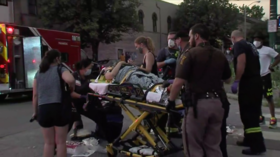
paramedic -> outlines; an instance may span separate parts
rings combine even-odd
[[[233,93],[238,93],[238,100],[241,120],[244,126],[244,138],[242,142],[238,141],[236,145],[243,146],[247,146],[251,148],[247,149],[243,149],[242,153],[248,155],[258,155],[266,151],[263,135],[260,127],[259,120],[260,113],[262,103],[263,87],[260,71],[261,70],[258,52],[255,46],[247,41],[243,38],[243,34],[238,30],[234,30],[231,35],[231,39],[234,44],[233,51],[234,49],[234,67],[236,75],[234,83],[232,85],[231,89]]]
[[[74,73],[74,76],[76,80],[75,92],[72,92],[73,102],[76,109],[77,113],[81,114],[92,120],[96,123],[96,126],[98,126],[96,130],[103,132],[107,139],[108,134],[107,131],[107,121],[105,112],[96,108],[98,106],[100,106],[100,102],[101,103],[97,97],[93,97],[91,101],[90,100],[91,104],[85,105],[87,97],[87,93],[91,92],[91,89],[89,87],[90,80],[87,79],[87,76],[91,74],[92,63],[90,60],[86,59],[81,61],[76,64],[76,68],[78,71]],[[96,132],[93,134],[96,135]]]
[[[263,93],[264,97],[265,97],[269,104],[271,116],[270,120],[269,127],[270,128],[272,129],[277,127],[277,120],[275,117],[275,109],[273,99],[273,92],[272,87],[271,72],[275,71],[272,69],[277,65],[279,64],[280,60],[280,55],[273,49],[269,47],[263,45],[264,37],[260,34],[256,34],[258,35],[255,35],[253,44],[256,46],[259,53],[261,69],[261,75],[263,83],[264,90]],[[264,123],[265,121],[265,117],[261,115],[260,118],[260,123]],[[271,64],[273,59],[275,59],[275,61]]]
[[[57,157],[66,157],[66,143],[67,137],[68,125],[70,121],[71,112],[71,108],[70,104],[62,104],[62,89],[60,85],[60,75],[63,80],[69,85],[69,90],[73,91],[75,87],[75,80],[71,73],[67,69],[62,66],[61,71],[58,71],[58,66],[61,61],[61,55],[59,51],[55,50],[49,50],[45,55],[41,62],[39,70],[36,74],[34,79],[33,88],[33,101],[34,113],[33,117],[38,116],[38,121],[40,125],[43,129],[44,141],[44,150],[43,157],[49,157],[54,156],[55,143],[57,147]]]
[[[191,48],[182,54],[177,64],[176,75],[169,98],[168,104],[166,108],[169,111],[175,107],[175,100],[183,84],[187,83],[185,94],[182,97],[182,101],[185,107],[186,107],[185,116],[183,127],[183,139],[185,156],[194,157],[203,157],[204,155],[208,157],[223,157],[219,146],[221,141],[221,127],[224,114],[223,103],[224,99],[222,94],[223,88],[221,81],[223,79],[226,83],[230,83],[231,72],[228,61],[220,50],[213,48],[208,41],[209,37],[209,31],[206,25],[201,24],[197,24],[190,29],[189,36],[190,37],[189,41]]]
[[[165,73],[169,71],[169,69],[171,70],[172,74],[172,75],[167,78],[170,79],[174,79],[175,73],[176,64],[176,60],[179,54],[179,52],[175,42],[175,38],[174,38],[176,34],[175,32],[170,32],[168,35],[167,40],[168,38],[168,47],[166,47],[162,49],[158,52],[157,61],[157,65],[159,69],[162,68],[163,73]]]
[[[87,78],[86,80],[86,76],[88,76],[91,74],[91,70],[92,64],[90,60],[86,59],[83,60],[75,64],[75,68],[77,71],[73,73],[73,75],[75,79],[75,90],[71,95],[73,99],[73,103],[76,104],[84,105],[86,102],[86,96],[89,91],[89,84],[90,82]],[[72,120],[70,124],[69,125],[69,132],[71,129],[73,124],[75,124],[74,133],[74,139],[78,129],[82,129],[83,127],[83,123],[81,117],[81,116],[75,107],[73,107],[72,110]]]
[[[147,73],[152,73],[158,76],[158,70],[155,55],[155,47],[152,39],[149,37],[139,36],[141,37],[136,38],[136,39],[134,42],[135,47],[138,53],[143,54],[144,56],[142,64],[139,70],[141,70]]]

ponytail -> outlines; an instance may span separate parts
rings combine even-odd
[[[145,45],[149,51],[153,53],[154,55],[155,51],[155,48],[153,40],[149,37],[139,36],[141,37],[136,38],[134,42],[138,44],[142,44],[141,43]]]
[[[149,51],[153,53],[154,55],[155,53],[155,48],[153,40],[149,37],[146,38],[147,41],[147,45],[146,45]]]
[[[44,57],[41,62],[41,63],[39,67],[39,73],[44,73],[49,69],[51,64],[54,63],[56,58],[59,57],[60,57],[60,52],[57,50],[49,50],[51,51],[47,51]]]
[[[40,71],[40,73],[44,73],[49,69],[50,65],[50,63],[47,57],[45,56],[42,61],[40,65],[39,73]]]

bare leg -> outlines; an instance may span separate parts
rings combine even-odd
[[[50,127],[52,128],[44,128],[42,129],[44,138],[44,148],[43,157],[54,157],[55,142],[54,138],[55,140],[55,132],[54,127]]]
[[[275,106],[272,98],[268,98],[270,99],[267,99],[268,104],[269,102],[269,107],[271,115],[271,117],[275,117]]]
[[[67,157],[66,142],[67,137],[68,125],[67,125],[63,127],[55,127],[55,139],[57,146],[57,157]]]

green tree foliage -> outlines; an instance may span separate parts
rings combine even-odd
[[[177,21],[176,25],[178,26],[176,30],[181,29],[189,30],[194,24],[201,23],[205,24],[209,27],[211,34],[211,41],[217,41],[214,39],[219,39],[223,40],[230,34],[232,30],[236,29],[238,25],[237,17],[239,13],[239,9],[235,5],[231,4],[228,0],[184,0],[184,2],[179,5],[179,9],[177,12]]]
[[[98,48],[100,42],[108,44],[116,42],[121,40],[122,34],[127,32],[134,31],[142,31],[142,27],[138,21],[138,17],[136,9],[140,5],[139,0],[40,0],[40,10],[39,14],[41,19],[44,23],[46,27],[51,28],[58,25],[65,30],[73,32],[80,33],[82,42],[82,47],[88,45],[92,46],[93,55],[93,59],[96,60],[98,59]]]
[[[264,43],[264,45],[269,46],[269,40],[268,25],[268,21],[266,21],[268,20],[264,21],[254,24],[248,31],[247,35],[248,39],[252,41],[254,37],[256,34],[260,34],[265,38]]]
[[[264,16],[265,14],[264,10],[262,6],[254,5],[250,8],[248,6],[244,5],[239,7],[240,13],[242,13],[244,16],[245,7],[246,9],[246,15],[249,17],[261,20]]]

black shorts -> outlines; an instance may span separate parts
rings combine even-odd
[[[65,126],[69,124],[71,119],[71,106],[61,105],[63,104],[57,103],[51,103],[53,104],[48,104],[40,105],[38,108],[38,121],[41,127],[46,128],[57,126],[57,127],[61,127]]]
[[[262,77],[263,85],[263,94],[265,98],[271,98],[273,97],[272,82],[271,78],[271,74],[270,73]]]

